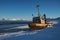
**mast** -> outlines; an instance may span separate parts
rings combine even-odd
[[[37,1],[37,5],[38,13],[38,17],[40,17],[40,6],[38,0]]]

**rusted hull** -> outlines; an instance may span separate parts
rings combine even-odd
[[[32,23],[27,25],[29,26],[29,28],[33,30],[36,30],[46,28],[48,26],[46,24],[44,25]]]

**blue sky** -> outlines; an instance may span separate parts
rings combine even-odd
[[[37,0],[0,0],[0,18],[31,18],[32,16],[32,12],[36,17],[37,15],[37,10],[36,6]],[[60,17],[60,0],[39,0],[40,10],[41,15],[43,15],[44,13],[48,16],[47,17],[55,18],[56,17]]]

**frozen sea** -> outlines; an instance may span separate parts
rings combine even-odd
[[[27,24],[17,24],[5,25],[0,25],[0,40],[60,40],[60,23],[59,22],[55,22],[55,25],[52,27],[48,27],[44,29],[39,30],[35,30],[31,31],[28,26]],[[2,28],[1,29],[1,27],[2,27]],[[6,27],[8,28],[5,28]]]

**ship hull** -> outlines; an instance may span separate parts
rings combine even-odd
[[[33,30],[35,30],[42,29],[47,27],[47,24],[43,24],[35,23],[32,23],[28,24],[29,28]]]

